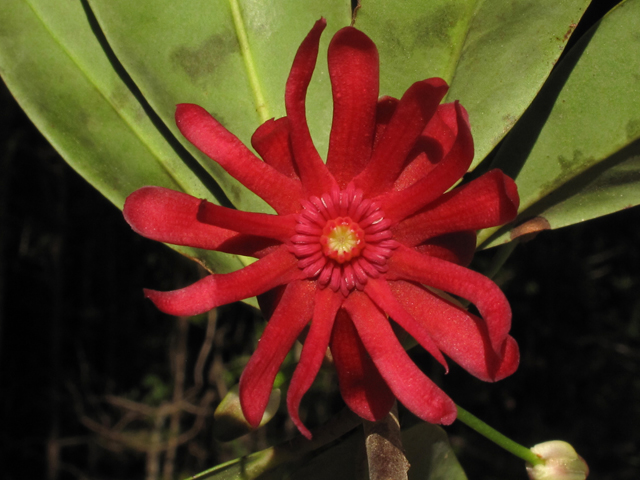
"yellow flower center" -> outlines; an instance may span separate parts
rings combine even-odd
[[[349,217],[340,217],[328,221],[323,229],[320,239],[324,254],[341,264],[350,260],[355,257],[359,256],[365,245],[364,232],[357,223],[352,221]]]

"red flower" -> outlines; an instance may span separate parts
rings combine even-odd
[[[128,196],[123,215],[136,232],[158,241],[256,257],[260,260],[231,274],[213,274],[188,287],[171,292],[145,291],[161,311],[175,315],[193,315],[283,286],[261,340],[239,382],[242,409],[250,425],[259,425],[280,365],[300,333],[310,323],[300,360],[289,385],[287,403],[292,419],[304,435],[311,437],[298,416],[299,403],[317,374],[328,347],[335,361],[341,393],[349,407],[364,419],[377,420],[388,414],[395,397],[422,420],[449,425],[456,417],[456,405],[410,359],[394,333],[390,317],[447,368],[444,353],[476,377],[490,382],[514,373],[519,360],[517,344],[508,334],[512,312],[503,294],[491,280],[466,268],[475,250],[475,230],[507,223],[515,217],[519,201],[515,183],[497,169],[463,186],[447,191],[465,174],[473,158],[473,144],[466,111],[457,103],[439,105],[448,88],[443,80],[434,78],[414,83],[400,100],[378,96],[378,52],[369,37],[352,27],[343,28],[333,38],[327,54],[333,94],[334,112],[327,162],[322,161],[311,140],[305,114],[305,94],[315,66],[320,36],[327,22],[319,20],[298,49],[287,83],[285,99],[287,117],[265,122],[253,135],[252,144],[264,163],[200,106],[185,104],[177,106],[176,121],[182,134],[244,185],[271,205],[278,215],[241,212],[160,187],[145,187]],[[477,307],[482,319],[468,312],[440,290],[468,299]]]

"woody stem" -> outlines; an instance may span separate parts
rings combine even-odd
[[[367,456],[370,480],[408,480],[408,474],[409,464],[403,452],[402,445],[400,427],[398,416],[397,403],[394,403],[392,410],[386,417],[376,422],[363,421]]]

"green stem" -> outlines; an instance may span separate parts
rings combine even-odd
[[[457,419],[509,452],[532,465],[544,464],[544,460],[539,457],[528,448],[517,443],[500,433],[473,415],[459,406],[457,406]]]
[[[253,94],[257,112],[262,124],[272,116],[269,113],[267,104],[262,91],[248,39],[246,31],[240,10],[238,0],[229,0],[232,16],[237,37],[240,47],[241,54],[248,74],[250,86]]]

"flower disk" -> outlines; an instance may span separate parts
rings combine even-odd
[[[296,234],[292,238],[292,251],[299,260],[298,265],[308,278],[318,278],[319,285],[323,288],[328,286],[335,292],[340,291],[346,296],[355,288],[363,291],[369,277],[376,278],[389,269],[385,264],[398,244],[392,238],[389,220],[384,219],[384,214],[377,203],[370,200],[363,200],[363,190],[356,190],[351,183],[344,191],[335,188],[330,194],[325,194],[321,198],[313,197],[303,203],[303,210],[297,216]]]
[[[339,217],[333,220],[329,220],[323,229],[320,239],[324,255],[333,259],[340,264],[347,262],[360,255],[361,250],[365,247],[364,232],[359,225],[348,217]]]

